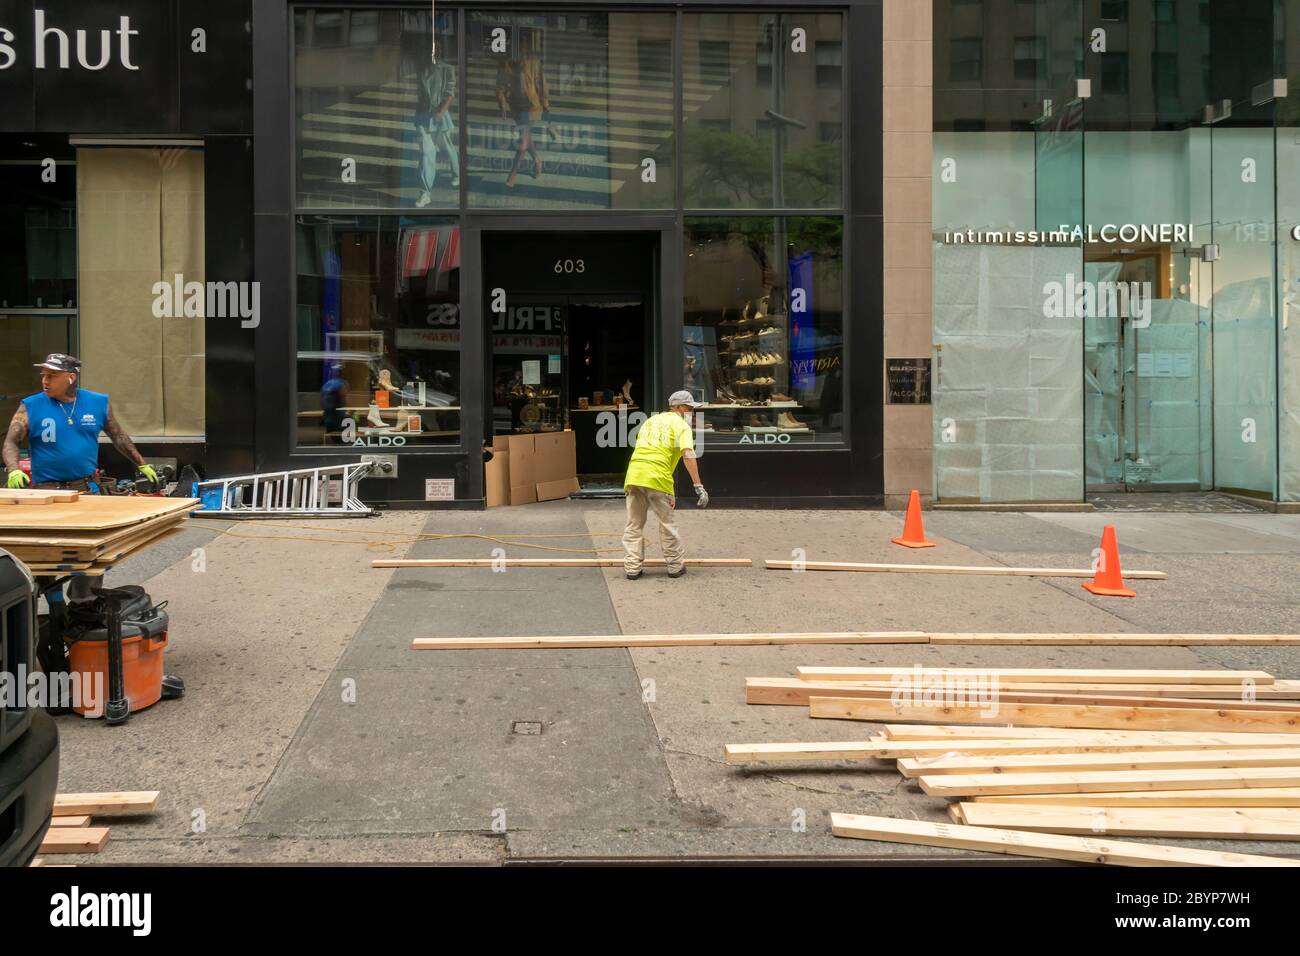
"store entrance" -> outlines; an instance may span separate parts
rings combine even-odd
[[[485,234],[483,240],[485,314],[489,320],[489,398],[491,435],[573,431],[581,496],[619,495],[636,427],[653,404],[647,401],[656,380],[654,337],[658,233],[548,232]]]

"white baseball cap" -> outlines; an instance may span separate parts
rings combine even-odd
[[[693,408],[698,408],[704,404],[697,401],[688,390],[678,390],[670,395],[668,402],[668,407],[687,406]]]

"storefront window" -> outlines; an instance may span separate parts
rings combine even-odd
[[[467,13],[467,68],[469,203],[478,207],[581,209],[662,209],[674,206],[674,154],[673,16],[661,13],[573,12],[558,14],[473,11]]]
[[[458,220],[451,217],[303,217],[297,220],[297,437],[300,446],[345,446],[396,450],[460,442],[460,233]]]
[[[686,205],[693,208],[837,208],[841,203],[842,149],[838,130],[841,122],[843,79],[841,47],[843,24],[840,14],[690,13],[683,17],[685,175]]]
[[[842,270],[843,225],[841,219],[825,217],[688,218],[685,231],[684,384],[701,402],[704,434],[725,444],[771,446],[842,440],[844,388]]]
[[[429,8],[402,10],[300,10],[295,13],[295,50],[298,204],[302,208],[447,208],[459,205],[459,154],[458,113],[460,97],[454,11],[438,11],[436,38],[432,32]]]

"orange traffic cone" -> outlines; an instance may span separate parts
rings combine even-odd
[[[1094,581],[1083,583],[1082,587],[1097,595],[1135,597],[1137,593],[1125,587],[1122,576],[1115,529],[1112,525],[1105,525],[1103,533],[1099,559],[1097,563]]]
[[[908,507],[906,513],[903,533],[901,537],[891,539],[893,543],[910,548],[922,548],[935,547],[936,543],[925,540],[919,492],[914,488],[910,493]]]

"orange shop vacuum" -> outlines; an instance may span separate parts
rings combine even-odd
[[[164,652],[168,642],[169,621],[164,602],[156,606],[142,587],[132,585],[116,588],[91,588],[95,601],[69,605],[66,636],[70,672],[82,688],[71,708],[86,717],[103,717],[109,725],[124,722],[130,714],[151,706],[162,699],[179,698],[185,692],[182,679],[164,674]]]

